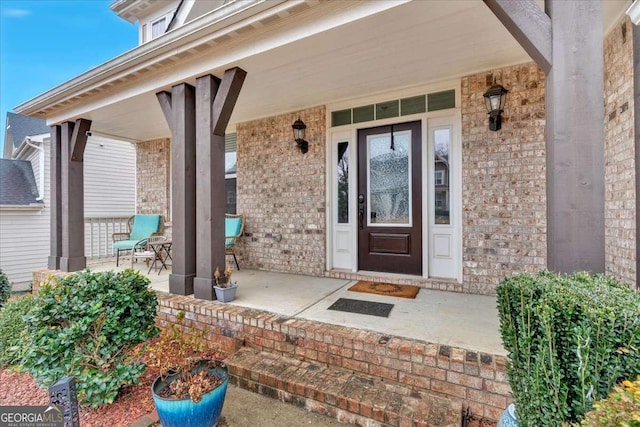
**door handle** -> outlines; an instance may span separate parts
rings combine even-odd
[[[364,207],[365,198],[363,194],[359,194],[358,197],[358,204],[359,202],[358,213],[359,223],[360,229],[364,229],[364,215],[365,205]]]

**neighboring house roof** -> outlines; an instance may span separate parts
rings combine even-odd
[[[39,195],[34,174],[32,169],[31,162],[22,160],[0,159],[0,205],[28,205],[42,202],[37,199]]]
[[[44,119],[35,118],[9,112],[6,118],[5,141],[5,157],[9,158],[12,150],[19,147],[26,137],[30,136],[50,133],[50,129],[47,125]]]

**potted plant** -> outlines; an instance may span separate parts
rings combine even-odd
[[[159,368],[161,373],[152,385],[153,400],[160,420],[163,427],[211,427],[216,425],[222,411],[229,378],[228,368],[221,360],[214,358],[203,358],[203,331],[188,333],[183,324],[184,312],[179,312],[176,318],[177,322],[164,330],[158,340],[145,348],[145,356],[149,366]]]
[[[237,283],[231,281],[232,271],[231,267],[226,268],[223,276],[220,272],[219,267],[216,267],[216,270],[214,274],[215,283],[214,288],[217,300],[224,303],[232,301],[235,299],[237,287]]]

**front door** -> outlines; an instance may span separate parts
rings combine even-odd
[[[421,163],[421,122],[411,122],[358,130],[358,269],[363,270],[418,275],[422,275],[422,234]]]

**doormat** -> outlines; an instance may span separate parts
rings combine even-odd
[[[347,312],[383,317],[388,317],[394,305],[392,304],[373,302],[368,301],[343,298],[340,298],[327,309],[331,310]]]
[[[401,285],[377,282],[365,281],[359,281],[347,290],[351,291],[390,296],[415,299],[420,289],[420,287],[408,285]]]

